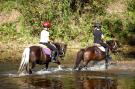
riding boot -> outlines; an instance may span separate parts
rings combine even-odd
[[[52,51],[51,56],[51,60],[52,62],[56,62],[56,52],[54,51]]]
[[[109,54],[109,50],[110,49],[106,48],[106,58],[108,62],[112,60],[111,56]]]

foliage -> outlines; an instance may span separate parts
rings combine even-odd
[[[98,21],[102,22],[102,27],[104,34],[105,32],[106,39],[113,38],[118,38],[122,39],[123,38],[127,38],[128,32],[133,33],[135,32],[135,5],[135,1],[133,0],[127,0],[127,13],[122,13],[125,17],[125,19],[123,19],[114,14],[110,15],[106,13],[106,9],[110,2],[117,1],[115,0],[9,0],[2,0],[0,4],[0,10],[1,12],[10,11],[13,9],[19,11],[22,15],[19,21],[21,24],[20,23],[21,28],[20,37],[26,37],[26,35],[28,39],[29,36],[39,38],[39,34],[42,29],[42,22],[46,21],[50,21],[52,23],[51,34],[51,38],[56,40],[60,40],[65,42],[69,42],[74,41],[79,43],[79,42],[86,45],[86,43],[92,42],[93,37],[92,34],[92,25],[93,21]],[[2,33],[0,33],[4,36],[6,34],[10,36],[14,36],[18,34],[15,29],[16,29],[16,22],[12,22],[0,26]]]
[[[0,0],[0,11],[10,11],[16,7],[16,3],[15,0],[9,0],[11,1],[7,0]]]
[[[132,12],[135,12],[135,1],[133,0],[128,0],[127,4],[128,2],[128,8],[127,9]]]

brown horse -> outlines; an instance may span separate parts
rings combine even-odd
[[[106,57],[106,53],[102,51],[96,46],[92,46],[90,47],[89,47],[82,49],[78,51],[75,63],[74,69],[78,68],[78,66],[80,71],[83,67],[86,67],[89,62],[92,61],[100,61],[105,59],[106,65],[106,69],[108,65],[108,61]],[[117,51],[118,46],[116,41],[114,40],[108,40],[110,41],[106,41],[106,43],[108,46],[110,51],[114,53]],[[79,65],[82,60],[83,62],[83,64],[81,65]]]
[[[22,60],[19,68],[18,73],[22,73],[20,72],[24,71],[24,67],[25,68],[25,72],[30,73],[28,74],[32,74],[32,70],[35,66],[37,64],[41,65],[45,65],[46,69],[48,69],[49,62],[51,62],[51,56],[45,53],[43,49],[43,47],[39,46],[31,46],[29,47],[24,49],[23,55],[22,56]],[[67,45],[63,43],[53,43],[57,49],[58,51],[57,57],[60,57],[62,60],[64,56],[65,56]],[[57,62],[54,63],[56,63],[60,66],[61,63],[60,63],[58,59]]]

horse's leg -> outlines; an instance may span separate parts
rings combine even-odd
[[[74,66],[73,69],[76,69],[79,65],[81,61],[81,58],[77,58]]]
[[[105,58],[105,69],[108,69],[108,60],[109,59]]]
[[[97,61],[93,61],[92,65],[90,66],[92,67],[98,63]]]
[[[87,70],[87,64],[85,67],[85,70]]]
[[[50,62],[46,63],[45,68],[46,66],[46,71],[48,69],[49,63]]]
[[[77,54],[77,55],[74,67],[73,69],[76,69],[79,65],[82,59],[83,59],[84,49],[81,49]]]
[[[32,74],[32,68],[29,68],[29,74]]]
[[[31,66],[30,63],[27,65],[26,66],[26,72],[30,74],[32,74]]]
[[[59,60],[58,59],[56,63],[58,64],[58,69],[61,70],[62,70],[61,64]]]
[[[78,67],[80,68],[77,70],[80,70],[85,67],[86,67],[89,62],[90,61],[84,61],[82,65]]]
[[[34,61],[33,63],[29,63],[26,68],[27,73],[32,74],[32,70],[35,66],[35,65]]]

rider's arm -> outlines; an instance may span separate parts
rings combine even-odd
[[[101,39],[104,44],[105,42],[105,38],[103,34],[101,34]]]
[[[102,33],[101,38],[102,39],[104,39],[104,35]]]

